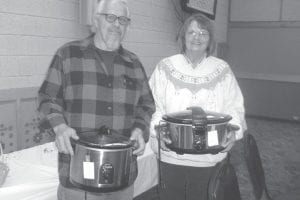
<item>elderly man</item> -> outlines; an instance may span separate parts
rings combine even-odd
[[[59,176],[60,184],[58,190],[58,199],[120,199],[125,200],[133,198],[133,183],[137,175],[137,163],[135,159],[131,165],[130,186],[126,189],[110,193],[90,193],[86,191],[80,190],[73,186],[69,179],[70,157],[74,154],[69,138],[79,139],[77,133],[85,130],[96,129],[104,125],[116,130],[121,134],[128,136],[132,140],[137,140],[138,148],[132,153],[136,155],[143,154],[148,135],[149,124],[151,116],[154,111],[154,102],[143,67],[136,55],[123,48],[121,44],[130,22],[128,6],[126,0],[100,0],[97,4],[93,18],[95,33],[83,40],[68,43],[58,49],[49,68],[46,78],[39,91],[39,98],[40,102],[39,109],[45,116],[56,135],[55,142],[59,152]]]

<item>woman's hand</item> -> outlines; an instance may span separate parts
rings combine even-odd
[[[224,137],[224,141],[222,145],[222,146],[226,148],[220,152],[226,152],[231,151],[229,150],[233,147],[236,140],[235,135],[235,131],[229,131],[226,135],[225,139]]]
[[[162,124],[162,126],[158,125],[156,127],[155,125],[156,135],[157,141],[160,142],[160,148],[165,151],[170,151],[170,150],[167,146],[167,144],[171,144],[172,142],[167,133],[166,130]]]
[[[167,146],[167,144],[171,144],[172,142],[168,135],[166,134],[161,133],[160,138],[157,139],[160,139],[160,148],[165,151],[170,151],[170,150]]]

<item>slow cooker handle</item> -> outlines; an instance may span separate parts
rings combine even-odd
[[[228,123],[227,127],[227,131],[231,132],[232,131],[237,131],[241,128],[239,126],[229,123]]]
[[[207,115],[204,110],[200,107],[192,106],[193,107],[188,107],[187,110],[191,110],[192,112],[192,122],[193,126],[197,127],[198,126],[206,126],[207,124],[207,120],[208,122],[206,115],[207,117]]]
[[[133,150],[135,150],[139,148],[139,142],[138,144],[137,140],[130,140],[131,145]]]

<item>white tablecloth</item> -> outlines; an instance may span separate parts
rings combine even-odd
[[[54,143],[47,143],[42,145],[7,154],[4,154],[4,159],[10,169],[9,174],[5,183],[0,189],[0,200],[56,200],[56,192],[58,184],[57,161],[57,151]],[[155,155],[147,143],[145,152],[143,156],[138,157],[138,165],[139,173],[136,181],[134,185],[134,197],[146,191],[158,183],[158,173],[156,159]]]

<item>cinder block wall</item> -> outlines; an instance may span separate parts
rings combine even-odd
[[[30,87],[34,87],[40,85],[53,54],[59,46],[66,42],[83,37],[87,34],[87,28],[78,23],[79,17],[78,8],[79,4],[79,0],[0,0],[0,89],[4,89]]]
[[[131,13],[132,21],[124,42],[124,46],[138,55],[144,65],[147,75],[150,76],[157,63],[163,58],[178,53],[178,46],[175,39],[178,31],[181,25],[181,21],[176,16],[175,8],[178,8],[179,14],[183,14],[179,6],[180,0],[132,0],[128,0]]]
[[[43,80],[52,58],[57,48],[67,42],[83,38],[89,35],[89,29],[87,25],[83,25],[79,23],[79,8],[80,4],[79,0],[0,0],[0,141],[4,144],[6,153],[43,143],[49,141],[49,136],[39,132],[37,126],[39,119],[36,112],[37,104],[37,91]],[[132,23],[124,42],[124,46],[138,55],[143,63],[149,77],[158,61],[164,57],[177,53],[177,45],[175,40],[175,36],[180,26],[180,22],[175,15],[175,12],[172,1],[178,5],[179,0],[170,1],[168,0],[129,0],[129,4],[132,16]]]
[[[0,89],[24,88],[31,87],[37,87],[41,84],[52,57],[57,48],[66,42],[79,39],[85,37],[89,34],[88,27],[79,23],[79,0],[0,0]],[[179,21],[175,16],[175,12],[173,8],[173,4],[168,0],[152,1],[154,0],[129,0],[132,16],[132,22],[125,40],[124,46],[137,53],[140,57],[145,66],[148,76],[151,73],[154,67],[161,58],[173,54],[177,52],[177,46],[175,40],[175,36],[180,25]]]

